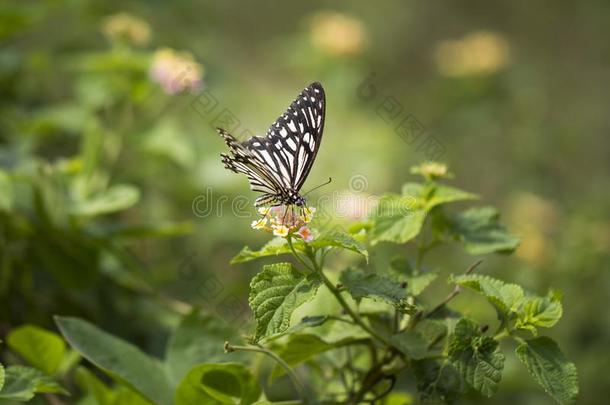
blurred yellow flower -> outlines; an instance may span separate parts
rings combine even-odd
[[[437,45],[434,53],[434,57],[438,71],[443,75],[455,77],[473,74],[483,74],[496,72],[506,66],[510,58],[510,48],[508,43],[504,37],[499,34],[487,31],[478,31],[466,35],[462,39],[444,41]]]
[[[277,206],[271,207],[259,207],[258,212],[265,217],[251,222],[251,228],[259,230],[264,230],[268,232],[272,232],[275,236],[285,237],[291,235],[298,237],[307,242],[313,240],[313,232],[305,225],[312,221],[316,208],[312,207]]]
[[[304,207],[302,211],[302,215],[301,217],[304,223],[308,223],[312,221],[316,208],[314,207]]]
[[[155,52],[151,66],[149,70],[149,75],[152,80],[160,85],[167,94],[176,94],[186,90],[194,91],[202,87],[202,80],[204,71],[203,66],[195,61],[193,55],[188,52],[178,52],[169,48],[162,48]]]
[[[141,46],[147,44],[150,39],[150,26],[146,21],[126,13],[117,13],[106,18],[102,26],[102,33],[111,41],[124,41],[137,46]]]
[[[266,219],[265,217],[258,220],[254,220],[251,224],[251,227],[254,229],[264,229],[267,223],[267,217]]]
[[[348,56],[360,54],[366,47],[368,43],[368,35],[364,26],[360,20],[351,17],[338,12],[328,11],[317,13],[312,19],[310,30],[310,40],[314,47],[332,56]]]
[[[554,246],[552,242],[552,235],[556,227],[558,219],[558,213],[553,203],[534,194],[528,193],[521,193],[513,199],[509,213],[509,223],[514,224],[514,230],[523,240],[523,242],[514,254],[526,262],[537,265],[545,265],[553,256]]]
[[[410,172],[413,174],[417,174],[422,175],[425,179],[447,178],[451,178],[452,174],[448,170],[448,166],[443,163],[432,161],[428,161],[416,166],[411,167]]]

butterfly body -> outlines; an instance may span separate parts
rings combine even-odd
[[[287,110],[271,126],[264,137],[256,135],[242,143],[225,130],[218,128],[219,133],[224,139],[229,149],[230,154],[221,154],[223,163],[228,170],[247,175],[252,190],[263,193],[255,202],[255,206],[295,205],[302,207],[306,204],[304,197],[300,194],[300,190],[310,171],[319,148],[323,132],[326,100],[324,91],[320,83],[314,82],[300,93]]]

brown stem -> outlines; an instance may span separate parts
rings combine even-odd
[[[456,285],[451,293],[440,303],[436,306],[427,314],[422,317],[429,317],[440,310],[459,294],[462,288],[458,285]],[[464,274],[466,275],[471,273],[482,263],[481,259],[470,266]]]

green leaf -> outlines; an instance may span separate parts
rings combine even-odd
[[[502,372],[504,365],[504,356],[498,346],[498,341],[488,336],[482,336],[480,329],[477,324],[462,317],[457,323],[454,331],[449,340],[449,348],[448,353],[451,360],[458,371],[467,384],[484,395],[490,397],[496,392],[502,376]]]
[[[314,248],[329,247],[334,247],[346,249],[362,255],[368,260],[368,252],[363,244],[346,232],[339,230],[333,230],[326,232],[324,232],[308,244]]]
[[[457,215],[450,219],[450,233],[464,244],[467,252],[473,255],[477,255],[491,253],[509,253],[515,250],[518,246],[520,242],[519,238],[508,233],[504,227],[499,222],[499,213],[494,207],[479,207],[467,210]]]
[[[416,323],[415,331],[419,333],[426,341],[429,349],[430,348],[436,345],[446,336],[448,332],[447,323],[445,320],[427,319],[423,319]]]
[[[433,272],[414,274],[414,270],[411,266],[408,260],[401,256],[399,256],[390,261],[390,273],[394,274],[402,281],[407,281],[407,291],[409,295],[417,296],[423,292],[437,277],[438,273]]]
[[[297,271],[288,263],[279,263],[271,265],[264,266],[262,271],[253,278],[250,284],[249,304],[254,313],[256,321],[256,328],[253,340],[257,341],[264,337],[283,332],[290,326],[290,319],[294,310],[314,296],[321,283],[320,275],[314,274],[305,276]]]
[[[9,333],[7,340],[7,344],[11,349],[22,357],[32,365],[49,375],[55,373],[59,367],[65,354],[65,343],[59,336],[54,333],[33,325],[25,325],[15,329]]]
[[[340,277],[340,281],[354,299],[358,301],[364,298],[380,299],[401,308],[404,306],[407,295],[407,291],[397,282],[388,277],[372,273],[366,273],[360,269],[350,268],[342,272]]]
[[[419,332],[412,330],[406,330],[404,332],[391,336],[390,340],[394,346],[411,359],[419,360],[425,358],[428,353],[428,342]]]
[[[413,362],[413,368],[417,383],[417,388],[420,395],[425,402],[434,403],[450,403],[454,402],[463,390],[462,381],[459,374],[451,362],[446,360],[442,362],[430,359],[424,359]]]
[[[542,327],[549,328],[555,325],[562,316],[563,312],[561,301],[561,295],[558,291],[550,290],[546,297],[526,297],[515,325],[516,328],[530,330],[535,336],[537,333],[537,327]]]
[[[295,334],[304,330],[305,329],[320,326],[327,322],[330,318],[325,315],[320,315],[316,316],[307,316],[303,317],[299,323],[290,327],[285,331],[281,333],[276,334],[265,339],[266,342],[272,341],[277,339],[288,334]]]
[[[0,211],[8,211],[12,208],[13,204],[13,187],[11,179],[9,175],[4,171],[0,169]]]
[[[71,346],[82,354],[88,360],[96,366],[114,378],[128,385],[151,401],[158,404],[170,404],[172,399],[170,383],[161,364],[155,359],[147,355],[131,344],[126,342],[103,331],[88,322],[76,318],[66,317],[56,317],[56,322],[61,332]]]
[[[407,277],[407,291],[410,295],[417,296],[421,294],[431,283],[435,281],[438,276],[438,273],[423,273],[416,275]]]
[[[470,288],[482,294],[497,310],[500,316],[505,317],[517,312],[524,299],[524,293],[522,288],[515,284],[510,284],[494,278],[485,275],[469,274],[467,275],[451,276],[450,281],[461,286]]]
[[[235,352],[228,356],[224,351],[224,341],[231,341],[238,345],[241,340],[238,333],[220,319],[214,316],[197,313],[193,313],[184,317],[177,328],[173,331],[168,344],[165,365],[172,382],[176,385],[180,382],[193,366],[204,363],[217,363],[235,361],[244,357],[242,353]]]
[[[545,391],[559,403],[563,405],[575,403],[579,391],[577,370],[574,364],[566,359],[556,342],[549,338],[543,336],[531,340],[527,340],[516,348],[516,354],[520,361],[524,363],[530,375],[542,386]]]
[[[3,365],[1,363],[0,365],[0,391],[1,391],[4,385],[5,379],[5,370]]]
[[[426,216],[426,211],[423,207],[419,207],[413,197],[393,195],[384,195],[379,201],[376,207],[372,211],[369,218],[373,223],[371,232],[371,236],[373,243],[384,241],[396,243],[405,243],[416,237],[420,232]]]
[[[0,393],[0,400],[27,401],[33,398],[36,393],[55,393],[68,394],[66,390],[50,377],[38,370],[33,368],[22,366],[9,366],[5,371],[5,378],[4,385]]]
[[[405,196],[411,196],[417,199],[424,207],[428,211],[437,206],[453,202],[477,199],[477,195],[452,187],[436,183],[432,185],[424,185],[417,183],[406,183],[402,189],[402,194]]]
[[[83,392],[87,393],[93,397],[98,405],[109,405],[114,404],[115,393],[101,381],[90,371],[86,368],[81,366],[76,369],[74,374],[74,378],[77,385]]]
[[[290,254],[292,252],[285,238],[276,237],[263,246],[259,251],[252,251],[248,246],[244,247],[231,261],[232,264],[242,263],[269,256],[276,256],[282,254]],[[297,251],[302,251],[300,244],[295,241],[293,245]]]
[[[236,363],[226,363],[222,364],[203,364],[192,368],[178,387],[175,398],[175,405],[226,404],[252,404],[260,397],[261,391],[256,381],[249,371],[243,365]]]
[[[129,208],[138,202],[140,195],[139,190],[134,186],[126,184],[119,184],[110,187],[102,193],[88,199],[81,201],[75,203],[71,210],[74,215],[87,216],[93,216],[111,213]]]
[[[294,367],[310,359],[319,354],[337,347],[337,343],[328,343],[318,336],[311,334],[296,334],[290,336],[287,342],[277,351],[277,355],[283,359],[289,366]],[[280,376],[285,372],[284,369],[276,365],[271,376],[274,378]]]

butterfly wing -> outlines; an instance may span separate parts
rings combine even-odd
[[[285,113],[272,124],[265,137],[255,136],[242,143],[227,132],[219,128],[219,132],[229,147],[232,156],[223,153],[222,157],[225,167],[237,173],[242,173],[247,176],[252,190],[265,193],[256,200],[255,205],[276,204],[284,201],[291,191],[298,192],[309,174],[320,144],[324,125],[325,107],[325,93],[320,83],[314,82],[302,91]]]
[[[265,137],[254,137],[243,144],[263,163],[270,167],[276,179],[284,188],[299,191],[308,176],[320,146],[324,126],[326,102],[324,90],[320,83],[314,82],[302,91],[300,95],[295,99],[285,113],[280,116],[270,127]]]
[[[229,148],[231,155],[221,154],[222,160],[226,168],[236,173],[241,173],[246,175],[249,181],[252,191],[265,193],[257,201],[256,206],[273,203],[281,186],[269,172],[265,166],[260,164],[247,148],[235,138],[225,130],[218,128],[218,132],[222,136]]]

